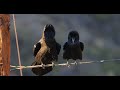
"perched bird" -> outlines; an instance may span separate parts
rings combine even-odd
[[[61,45],[60,44],[56,42],[55,37],[55,28],[52,26],[54,25],[48,24],[46,25],[45,25],[42,36],[39,42],[34,45],[33,52],[35,59],[35,60],[32,64],[32,66],[38,65],[42,65],[43,67],[32,68],[32,72],[37,75],[40,76],[44,75],[50,72],[50,70],[51,72],[53,68],[52,66],[48,67],[44,67],[44,65],[48,64],[52,64],[55,60],[57,63],[58,59],[58,56],[60,52],[61,48]]]
[[[76,60],[78,60],[76,59],[82,60],[82,53],[84,49],[84,45],[82,41],[81,43],[79,40],[79,33],[76,31],[71,31],[70,33],[69,31],[68,37],[68,41],[64,43],[66,44],[63,45],[63,52],[64,50],[63,55],[63,59],[67,60],[67,64],[69,67],[68,60],[71,59],[75,60],[75,64],[77,64]]]

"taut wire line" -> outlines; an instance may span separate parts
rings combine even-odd
[[[18,42],[18,38],[16,28],[16,24],[15,15],[13,13],[13,18],[14,26],[14,30],[16,39],[16,43],[18,55],[19,66],[21,67],[21,63],[20,54],[19,46]],[[22,69],[23,68],[20,68],[20,76],[23,76]]]
[[[92,61],[82,61],[77,63],[78,64],[84,64],[97,63],[102,63],[107,62],[120,61],[120,59],[108,59],[110,60],[106,60]],[[10,65],[11,68],[15,68],[16,69],[12,69],[10,70],[14,70],[22,68],[21,69],[33,68],[42,67],[42,65],[28,66],[16,66]],[[66,63],[62,63],[60,64],[49,64],[43,66],[45,67],[47,67],[54,66],[52,67],[57,66],[65,66],[69,65]],[[75,65],[76,63],[69,63],[70,66],[71,65]]]

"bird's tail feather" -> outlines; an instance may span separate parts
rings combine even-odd
[[[50,70],[51,72],[53,68],[52,67],[52,66],[48,67],[45,67],[44,69],[41,67],[36,68],[32,68],[31,72],[32,71],[35,75],[41,76],[46,74],[50,72]],[[41,64],[38,64],[35,60],[32,64],[32,66],[39,65]]]

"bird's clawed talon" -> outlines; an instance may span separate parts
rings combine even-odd
[[[77,65],[77,61],[73,62],[76,64],[74,65]]]
[[[70,67],[70,63],[69,65],[68,60],[66,64],[69,69]]]
[[[52,62],[52,69],[54,66],[54,62]]]
[[[41,65],[43,69],[45,69],[45,65],[42,63]]]

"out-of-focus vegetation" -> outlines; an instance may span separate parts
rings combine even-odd
[[[41,37],[42,31],[45,24],[49,23],[53,24],[56,30],[56,40],[63,45],[67,40],[67,36],[70,30],[76,30],[78,31],[80,35],[80,39],[85,45],[85,49],[83,53],[83,61],[87,61],[92,60],[92,61],[96,60],[107,59],[107,60],[112,59],[119,59],[120,57],[120,39],[119,41],[120,35],[120,14],[16,14],[16,22],[20,49],[21,59],[22,65],[31,65],[34,59],[33,54],[33,46]],[[69,68],[65,66],[61,67],[62,66],[56,67],[53,70],[53,71],[45,75],[51,76],[58,75],[63,76],[67,75],[68,76],[75,75],[73,76],[78,76],[82,75],[87,76],[96,75],[94,76],[113,75],[120,75],[120,71],[119,70],[120,66],[120,62],[116,62],[111,62],[99,63],[83,64],[76,66],[72,66]],[[17,53],[16,46],[15,37],[13,27],[13,21],[11,17],[11,26],[10,30],[11,34],[11,64],[14,65],[18,65]],[[26,76],[34,76],[34,75],[31,71],[31,69],[23,69],[23,75]],[[62,48],[59,57],[58,63],[66,62],[66,61],[62,59],[62,55],[63,51]],[[11,71],[11,73],[16,73],[14,74],[19,75],[19,70],[14,70],[16,71]]]

